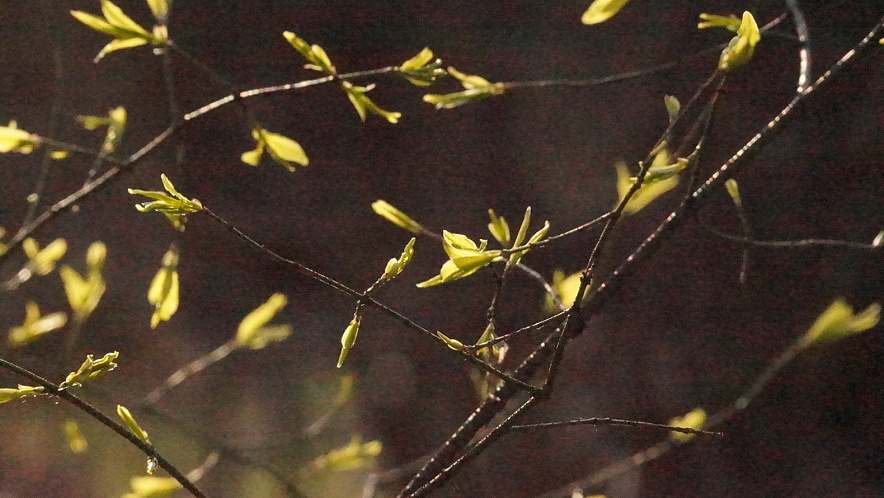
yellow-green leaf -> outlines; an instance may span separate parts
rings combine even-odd
[[[240,345],[260,349],[252,346],[260,343],[255,343],[256,340],[263,341],[263,338],[258,338],[259,330],[263,328],[287,303],[287,299],[283,293],[275,293],[264,303],[248,314],[240,323],[237,332],[236,340]],[[280,336],[282,332],[281,330],[275,331],[276,337]]]
[[[33,341],[45,334],[63,327],[67,321],[67,317],[65,313],[59,312],[49,314],[41,317],[38,305],[31,301],[26,302],[26,317],[22,325],[11,328],[8,337],[9,343],[11,347],[16,347],[24,345]]]
[[[0,126],[0,153],[15,152],[26,154],[30,153],[33,149],[35,144],[39,143],[39,137],[17,128],[17,121],[10,121],[9,125],[5,126]]]
[[[664,104],[666,108],[670,123],[674,122],[680,111],[680,104],[679,100],[675,97],[667,94],[664,98]]]
[[[461,341],[451,338],[447,337],[446,335],[439,331],[435,334],[451,349],[457,351],[461,351],[466,347]]]
[[[374,88],[374,84],[366,87],[355,86],[345,80],[341,84],[343,89],[347,92],[348,97],[363,122],[365,121],[368,112],[374,113],[383,117],[389,122],[395,124],[401,117],[401,113],[386,111],[377,106],[374,102],[367,97],[366,93]]]
[[[124,423],[134,435],[147,444],[151,444],[147,432],[141,428],[128,409],[121,405],[117,405],[117,412],[118,415]]]
[[[844,298],[838,298],[820,315],[804,336],[803,343],[806,345],[837,340],[865,331],[875,326],[880,321],[881,305],[877,303],[873,303],[860,313],[855,314]]]
[[[77,371],[70,373],[60,387],[69,387],[79,385],[89,379],[113,370],[118,366],[115,362],[119,355],[119,352],[114,352],[108,353],[98,360],[94,360],[92,354],[88,355]]]
[[[154,306],[155,310],[151,318],[151,328],[155,328],[161,321],[168,321],[177,310],[179,303],[180,286],[177,268],[179,256],[176,246],[172,245],[163,258],[161,267],[150,284],[148,295],[148,302]]]
[[[376,200],[371,206],[375,213],[387,220],[413,233],[418,234],[424,231],[423,227],[407,215],[390,204],[383,200]]]
[[[760,32],[757,24],[752,14],[746,11],[743,15],[737,34],[723,51],[720,57],[718,68],[722,71],[729,72],[746,64],[751,58],[754,52],[755,47],[760,40]]]
[[[414,57],[406,61],[396,69],[400,74],[413,84],[417,86],[429,86],[438,77],[446,74],[445,70],[441,69],[441,59],[433,60],[433,53],[429,48],[425,48]]]
[[[386,265],[383,277],[384,279],[389,280],[394,278],[400,274],[411,260],[415,251],[413,249],[416,239],[413,237],[407,244],[399,258],[391,258]]]
[[[673,176],[667,179],[655,182],[649,185],[643,184],[641,188],[630,198],[624,209],[624,214],[632,214],[639,211],[660,196],[678,185],[679,181],[679,176]],[[617,172],[617,187],[619,199],[622,200],[635,182],[635,178],[631,176],[627,167],[624,162],[618,162],[616,166]]]
[[[170,495],[183,487],[175,478],[168,477],[138,476],[130,479],[130,485],[133,491],[122,495],[122,498],[163,498]]]
[[[10,401],[28,396],[35,396],[43,392],[45,388],[41,386],[34,387],[28,386],[18,385],[18,388],[0,388],[0,403],[4,403]]]
[[[341,340],[342,347],[337,365],[337,368],[340,368],[349,352],[355,343],[358,334],[358,330],[361,322],[361,316],[357,315],[350,322],[342,335]]]
[[[164,23],[168,16],[168,0],[147,0],[148,5],[157,21]]]
[[[52,271],[55,267],[56,262],[66,253],[67,245],[65,239],[56,239],[41,250],[35,240],[31,238],[27,238],[22,244],[22,248],[26,255],[34,266],[34,271],[40,275],[46,275]]]
[[[257,166],[265,148],[273,160],[283,166],[290,171],[295,171],[294,163],[304,166],[309,165],[309,160],[300,144],[289,138],[279,134],[270,132],[262,128],[253,128],[252,135],[256,143],[256,149],[241,154],[241,160],[247,164]]]
[[[733,32],[737,32],[741,24],[741,20],[734,15],[724,16],[709,14],[705,13],[701,13],[699,17],[701,21],[699,22],[697,27],[700,29],[712,28],[717,27],[721,27]]]
[[[481,100],[489,96],[502,94],[505,90],[504,84],[500,83],[491,83],[484,78],[474,75],[468,75],[460,72],[452,67],[448,67],[448,73],[460,80],[462,85],[466,90],[444,95],[428,94],[423,97],[424,101],[434,105],[438,109],[449,109],[457,107],[466,103]]]
[[[67,419],[63,425],[63,430],[70,449],[73,453],[78,454],[84,452],[88,447],[88,443],[83,435],[77,422],[71,419]]]
[[[560,300],[564,306],[569,307],[573,305],[578,292],[582,276],[582,272],[578,272],[565,276],[564,272],[557,270],[553,273],[552,288],[557,294]],[[546,295],[546,307],[549,312],[558,312],[559,310],[555,304],[551,296]]]
[[[594,0],[588,9],[584,13],[581,19],[583,24],[590,25],[601,23],[608,20],[616,14],[629,0]]]
[[[85,279],[78,273],[67,265],[60,268],[59,273],[64,285],[66,296],[78,322],[83,322],[95,309],[106,289],[106,285],[101,273],[106,255],[106,247],[103,242],[97,241],[90,245],[87,254],[88,275]]]
[[[503,245],[507,245],[511,239],[510,229],[505,219],[497,216],[493,209],[488,210],[491,221],[488,226],[490,233]]]
[[[728,179],[725,183],[726,190],[736,206],[741,207],[742,205],[742,201],[736,180],[732,179]]]
[[[371,441],[363,444],[358,436],[353,436],[350,442],[347,446],[332,451],[315,459],[305,470],[305,475],[311,475],[318,472],[325,471],[343,471],[350,470],[362,467],[371,461],[371,459],[379,455],[382,450],[382,444],[378,441]]]
[[[334,76],[337,72],[324,50],[320,46],[315,44],[311,46],[301,38],[297,37],[294,33],[286,31],[282,34],[290,44],[311,63],[304,67],[315,70]]]
[[[702,429],[704,423],[706,422],[707,416],[706,412],[701,408],[696,408],[683,416],[671,419],[668,425],[672,427],[688,428],[698,430]],[[694,437],[696,435],[677,432],[672,432],[670,437],[679,442],[684,442]]]

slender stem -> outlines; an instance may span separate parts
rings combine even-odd
[[[0,367],[4,368],[44,387],[49,394],[59,397],[89,415],[127,440],[148,456],[156,461],[160,468],[164,470],[194,496],[200,498],[206,497],[189,479],[167,460],[159,454],[153,446],[141,440],[125,427],[111,419],[93,406],[50,381],[26,369],[8,361],[0,358]]]
[[[685,427],[679,427],[670,425],[605,417],[594,417],[592,418],[580,418],[566,421],[519,425],[514,425],[508,428],[509,431],[528,431],[537,429],[541,429],[588,425],[624,426],[636,428],[661,429],[666,431],[687,434],[723,437],[724,433],[703,430]]]
[[[809,30],[805,18],[797,0],[786,0],[786,3],[792,15],[798,40],[802,45],[799,51],[799,75],[797,83],[797,93],[801,93],[805,91],[810,84],[811,78],[811,60]]]
[[[741,236],[728,233],[702,223],[701,226],[707,231],[718,237],[731,241],[753,246],[777,248],[791,248],[830,247],[834,247],[865,250],[880,250],[884,247],[870,243],[866,243],[840,240],[818,239],[778,240],[758,240],[748,236]]]

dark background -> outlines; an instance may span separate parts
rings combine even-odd
[[[173,232],[161,216],[137,214],[126,188],[159,189],[159,173],[167,173],[179,188],[271,248],[361,290],[371,284],[390,257],[397,256],[410,235],[372,214],[370,203],[382,197],[430,228],[487,238],[488,207],[517,225],[526,206],[556,234],[601,214],[616,202],[614,161],[642,159],[666,125],[662,97],[670,93],[685,102],[716,65],[716,53],[685,62],[672,71],[600,87],[525,89],[445,112],[421,102],[423,91],[394,76],[365,80],[379,85],[370,95],[380,107],[405,114],[398,125],[371,115],[363,125],[340,89],[330,84],[249,101],[262,125],[300,141],[312,163],[291,174],[267,158],[255,169],[237,159],[254,145],[240,110],[229,105],[189,125],[175,139],[184,161],[175,165],[176,146],[162,147],[135,169],[36,233],[41,245],[63,236],[70,246],[64,261],[82,272],[85,249],[96,239],[108,244],[107,291],[85,329],[75,360],[65,360],[63,332],[2,355],[52,379],[61,379],[89,353],[121,352],[120,368],[81,393],[111,414],[115,404],[133,404],[179,367],[232,338],[241,317],[279,290],[290,302],[278,320],[293,325],[293,337],[259,352],[240,352],[186,381],[156,406],[178,422],[135,412],[159,449],[184,470],[197,466],[214,445],[187,435],[197,431],[294,476],[308,461],[359,434],[385,444],[377,469],[395,468],[436,448],[477,404],[467,367],[439,345],[370,310],[344,369],[358,378],[354,403],[317,439],[300,436],[334,396],[339,339],[352,314],[354,301],[267,259],[203,216],[192,216],[183,235]],[[688,223],[638,271],[568,351],[555,397],[530,418],[536,421],[603,416],[664,422],[699,405],[711,412],[731,401],[839,295],[858,308],[882,298],[882,253],[844,249],[752,249],[747,283],[738,284],[741,248]],[[578,21],[590,0],[575,2],[372,2],[224,1],[176,2],[169,26],[173,40],[243,89],[315,78],[280,34],[287,29],[324,48],[341,72],[399,64],[427,45],[449,66],[496,81],[596,77],[653,66],[729,40],[730,33],[695,29],[699,12],[742,13],[744,2],[633,2],[608,23],[588,28]],[[723,426],[724,439],[690,444],[597,490],[613,498],[637,496],[871,496],[884,494],[881,327],[860,336],[811,350],[788,366],[748,409]],[[884,226],[884,55],[877,45],[798,110],[791,124],[737,175],[754,232],[761,239],[831,238],[869,242]],[[58,138],[98,148],[102,134],[79,129],[72,117],[125,106],[130,121],[121,154],[132,153],[164,129],[169,119],[160,61],[145,47],[110,54],[96,66],[90,61],[109,38],[82,26],[66,13],[73,8],[98,14],[98,2],[5,0],[0,6],[0,119],[35,133],[48,133],[53,98],[61,99]],[[143,468],[143,456],[104,428],[46,397],[0,406],[0,496],[118,496]],[[531,496],[554,489],[667,437],[628,429],[569,428],[509,436],[473,463],[436,496]],[[798,66],[795,40],[765,36],[750,65],[728,79],[700,171],[711,173],[793,97]],[[481,332],[494,281],[488,269],[464,281],[418,291],[412,284],[433,276],[446,258],[435,241],[421,239],[412,266],[377,297],[426,327],[472,343]],[[852,47],[883,14],[878,1],[807,4],[816,76]],[[17,230],[39,167],[40,154],[0,156],[0,227]],[[171,321],[150,330],[146,289],[172,241],[181,249],[182,305]],[[284,489],[266,473],[224,458],[200,484],[210,496],[284,496]],[[680,198],[674,192],[618,226],[601,269],[608,272],[660,222]],[[61,285],[53,273],[0,296],[0,324],[20,324],[26,300],[36,300],[44,312],[66,309]],[[542,290],[518,273],[510,281],[500,309],[501,330],[511,330],[542,318]],[[524,261],[545,276],[582,269],[595,239],[583,233],[528,255]],[[176,58],[174,84],[185,113],[227,94],[205,74]],[[73,158],[53,164],[47,198],[53,202],[81,186],[92,160]],[[355,496],[365,475],[357,472],[303,486],[313,496]],[[740,226],[728,197],[719,191],[700,213],[709,223],[736,233]],[[59,426],[70,415],[79,421],[93,445],[82,457],[68,452]],[[117,3],[144,27],[152,22],[142,0]],[[763,24],[786,10],[779,2],[761,2],[755,17]],[[541,336],[512,341],[510,364],[517,362]],[[4,281],[16,272],[24,258],[16,254],[0,271]],[[432,94],[456,91],[460,85],[448,78],[431,87]],[[0,372],[3,388],[25,381]],[[382,489],[394,494],[401,482]],[[792,33],[789,20],[778,31]]]

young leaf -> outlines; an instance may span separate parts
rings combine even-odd
[[[670,124],[674,122],[676,118],[680,111],[680,104],[679,100],[675,97],[667,94],[664,98],[664,104],[666,108],[669,119]]]
[[[290,44],[310,62],[305,68],[311,69],[331,75],[337,74],[336,69],[329,59],[326,53],[320,46],[315,44],[311,46],[301,38],[297,37],[294,33],[286,31],[282,34]]]
[[[60,268],[59,273],[64,285],[66,296],[78,322],[82,323],[95,309],[106,289],[106,285],[101,273],[106,255],[106,245],[98,240],[89,246],[87,253],[88,276],[84,278],[78,273],[67,265]]]
[[[145,212],[156,211],[164,214],[176,229],[180,231],[184,231],[185,214],[201,211],[203,208],[200,202],[195,199],[188,199],[178,192],[173,185],[168,179],[165,174],[161,174],[161,179],[166,190],[170,195],[157,191],[149,191],[133,189],[128,189],[128,193],[134,195],[141,195],[155,200],[151,202],[136,204],[136,209],[140,212]]]
[[[152,13],[159,23],[164,23],[166,22],[168,16],[169,0],[146,0]]]
[[[236,343],[254,349],[259,349],[263,347],[270,341],[277,342],[282,340],[290,334],[290,328],[286,326],[270,327],[264,327],[287,303],[287,299],[283,293],[274,293],[267,301],[251,312],[240,322],[237,332]]]
[[[26,302],[26,317],[24,322],[21,326],[17,326],[10,329],[8,340],[11,347],[16,347],[24,345],[33,341],[45,334],[63,327],[67,321],[67,317],[65,313],[61,312],[52,313],[41,317],[38,305],[31,301]]]
[[[695,409],[680,417],[676,417],[670,420],[668,425],[672,427],[690,428],[698,430],[702,429],[703,425],[706,421],[707,415],[705,411],[701,408],[695,408]],[[694,437],[694,434],[690,434],[677,432],[672,432],[671,437],[678,442],[684,442],[689,440]]]
[[[73,453],[78,454],[84,452],[88,447],[88,443],[83,435],[77,422],[71,419],[67,419],[63,425],[63,430],[70,449]]]
[[[383,200],[376,200],[371,206],[375,213],[387,220],[413,233],[418,234],[424,231],[423,227],[407,215],[390,204]]]
[[[448,337],[438,330],[436,334],[450,349],[457,351],[461,351],[466,347],[461,341]]]
[[[407,244],[401,255],[398,259],[394,258],[390,259],[387,264],[382,278],[386,280],[391,280],[400,274],[411,260],[415,251],[413,249],[416,239],[413,237]]]
[[[451,109],[467,103],[481,100],[489,96],[502,94],[505,90],[505,86],[501,83],[491,83],[487,80],[479,76],[463,74],[452,67],[448,67],[448,73],[460,80],[462,85],[466,90],[444,95],[428,94],[423,97],[424,101],[434,105],[438,109]]]
[[[582,24],[591,25],[601,23],[608,20],[616,14],[629,0],[594,0],[588,9],[584,13],[581,19]]]
[[[729,72],[746,64],[751,58],[754,52],[755,47],[760,40],[760,32],[756,22],[752,14],[746,11],[743,15],[737,34],[723,51],[720,57],[718,68],[722,71]]]
[[[17,128],[17,121],[10,121],[9,125],[5,126],[0,126],[0,153],[15,152],[26,154],[30,153],[39,141],[39,137]]]
[[[92,15],[82,11],[69,11],[75,18],[92,29],[109,35],[115,38],[102,49],[93,61],[96,63],[108,53],[117,50],[131,48],[149,43],[159,45],[166,43],[166,38],[147,31],[130,18],[117,6],[108,0],[101,0],[103,18]]]
[[[161,267],[150,284],[148,295],[148,302],[156,307],[151,318],[151,329],[156,328],[160,321],[168,321],[177,310],[179,303],[180,288],[177,267],[179,260],[179,255],[176,247],[172,245],[163,258]]]
[[[732,179],[728,179],[725,183],[726,190],[736,206],[741,208],[742,204],[742,201],[736,180]]]
[[[679,182],[679,176],[673,176],[667,179],[658,181],[651,184],[643,184],[641,188],[631,197],[624,209],[624,214],[632,214],[639,211],[664,193],[674,188]],[[616,164],[617,172],[617,187],[619,199],[623,199],[632,186],[636,178],[631,176],[627,167],[622,161]]]
[[[304,471],[304,475],[311,475],[323,471],[343,471],[359,468],[367,464],[371,458],[378,456],[382,450],[382,444],[378,441],[371,441],[363,444],[358,436],[353,436],[350,442],[347,446],[332,451],[315,459]]]
[[[445,70],[441,69],[442,63],[440,59],[433,60],[433,53],[429,48],[425,48],[414,57],[406,61],[396,69],[399,74],[416,86],[429,86],[438,77],[447,74]]]
[[[175,478],[168,477],[138,476],[130,479],[131,493],[124,494],[121,498],[163,498],[170,495],[183,487]]]
[[[349,352],[355,343],[361,321],[361,316],[355,315],[347,327],[342,335],[341,341],[342,347],[337,365],[337,368],[340,368]]]
[[[65,239],[58,238],[41,250],[35,240],[31,238],[26,238],[22,244],[22,248],[29,260],[34,266],[34,271],[40,275],[47,275],[54,269],[56,263],[66,252],[67,247]]]
[[[510,242],[511,236],[509,227],[505,219],[497,216],[493,209],[488,210],[491,221],[488,226],[489,230],[498,242],[505,246]]]
[[[441,267],[439,275],[416,285],[419,289],[463,278],[472,274],[490,263],[501,255],[501,251],[497,250],[491,251],[484,251],[488,241],[481,240],[479,246],[465,235],[443,231],[443,248],[450,259]]]
[[[838,298],[820,315],[801,340],[806,347],[813,344],[837,340],[865,331],[877,325],[880,319],[881,305],[877,303],[873,303],[860,313],[855,314],[852,307],[842,298]]]
[[[86,359],[76,371],[69,374],[61,385],[61,387],[68,387],[80,385],[87,380],[102,374],[113,370],[118,366],[115,362],[119,355],[117,351],[105,354],[103,357],[97,360],[93,360],[93,355],[87,355]]]
[[[372,101],[367,97],[366,93],[374,88],[374,84],[366,87],[355,86],[345,80],[341,84],[343,89],[347,92],[348,97],[363,122],[365,121],[367,113],[370,112],[381,116],[394,125],[401,117],[401,113],[386,111],[380,108]]]
[[[295,167],[291,163],[296,163],[302,166],[309,165],[309,160],[300,144],[293,140],[282,135],[270,132],[262,128],[253,128],[252,135],[256,142],[256,149],[241,154],[241,160],[245,163],[253,166],[257,166],[265,148],[268,152],[273,160],[283,166],[290,171],[294,173]]]
[[[700,16],[701,22],[698,23],[698,29],[704,29],[708,28],[721,27],[733,32],[737,32],[741,24],[741,20],[733,15],[723,16],[701,13]]]
[[[553,273],[552,287],[558,295],[561,302],[567,307],[572,306],[576,298],[579,288],[582,276],[582,272],[578,272],[565,276],[564,272],[557,270]],[[555,304],[551,296],[546,295],[546,309],[550,312],[558,312],[559,310]]]
[[[44,391],[46,389],[41,386],[34,387],[28,386],[18,385],[18,388],[0,388],[0,403],[4,403],[10,401],[28,396],[36,396]]]
[[[147,432],[141,428],[128,409],[121,405],[117,405],[117,412],[118,415],[124,423],[134,435],[147,444],[151,444]]]

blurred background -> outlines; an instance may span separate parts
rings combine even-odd
[[[341,370],[336,369],[341,334],[352,317],[355,301],[264,257],[205,216],[191,216],[184,233],[174,232],[162,216],[139,214],[126,188],[160,190],[160,174],[266,246],[359,290],[370,286],[411,235],[374,214],[369,205],[383,198],[427,227],[486,239],[489,207],[517,226],[527,205],[534,211],[533,232],[549,219],[554,235],[601,215],[617,201],[614,163],[623,159],[635,170],[666,126],[664,94],[686,102],[717,64],[717,51],[662,72],[603,86],[524,89],[451,110],[435,110],[421,96],[460,90],[452,77],[423,90],[392,74],[355,82],[378,85],[369,95],[383,109],[403,112],[395,126],[372,114],[363,124],[337,85],[322,85],[248,101],[263,126],[299,141],[311,160],[292,174],[265,157],[257,169],[238,160],[254,143],[240,109],[230,104],[193,122],[139,165],[34,234],[41,246],[60,236],[68,241],[65,263],[84,273],[86,248],[97,239],[107,244],[106,293],[83,329],[75,351],[66,351],[64,330],[17,349],[0,345],[1,356],[58,382],[89,354],[120,351],[119,368],[76,392],[110,415],[116,404],[134,406],[173,372],[232,338],[242,317],[279,291],[290,301],[274,321],[292,325],[291,338],[258,351],[241,351],[189,378],[148,410],[132,410],[158,449],[184,472],[199,466],[211,451],[222,451],[220,461],[198,485],[210,496],[253,497],[298,496],[278,477],[283,476],[307,496],[359,496],[369,472],[398,468],[436,449],[479,403],[467,365],[440,344],[368,309],[355,347]],[[839,295],[859,309],[883,298],[884,261],[879,250],[751,248],[746,283],[740,285],[741,245],[717,238],[690,221],[632,275],[618,294],[569,347],[554,397],[528,418],[535,422],[584,417],[615,417],[662,423],[702,405],[710,413],[734,400]],[[750,7],[761,25],[787,11],[783,2],[632,2],[610,21],[593,27],[579,23],[590,0],[550,2],[177,1],[171,10],[170,38],[243,90],[316,78],[281,34],[286,30],[323,47],[341,73],[399,64],[427,46],[447,65],[494,82],[598,77],[660,65],[730,40],[728,31],[695,29],[699,13],[737,14]],[[694,442],[591,490],[613,498],[651,496],[884,496],[884,354],[880,328],[806,353],[790,364],[748,409],[721,426],[725,438]],[[749,221],[758,239],[831,238],[869,243],[884,226],[884,48],[877,44],[797,111],[792,122],[737,175]],[[4,1],[0,6],[0,122],[97,149],[104,133],[85,131],[73,118],[125,106],[129,118],[120,158],[139,149],[168,126],[170,112],[160,60],[146,47],[112,53],[95,65],[91,59],[110,39],[71,18],[69,9],[100,14],[99,1]],[[55,399],[40,397],[0,405],[0,497],[119,497],[144,470],[144,455],[99,424]],[[662,433],[619,428],[573,427],[506,436],[433,496],[532,496],[553,491],[668,437]],[[788,19],[760,43],[751,64],[727,80],[699,169],[706,176],[738,149],[793,97],[798,71],[798,46]],[[487,268],[468,279],[422,290],[412,285],[434,276],[447,258],[435,240],[421,238],[412,264],[376,297],[425,327],[471,343],[481,334],[496,278]],[[880,2],[869,0],[806,4],[815,75],[819,75],[867,33],[883,13]],[[10,235],[18,229],[40,169],[41,153],[0,155],[0,224]],[[44,313],[68,310],[61,283],[54,273],[0,293],[0,322],[7,328],[23,323],[25,302],[36,301]],[[678,203],[684,189],[676,189],[618,226],[599,271],[609,273]],[[180,248],[181,306],[172,319],[151,330],[147,289],[171,242]],[[509,278],[499,309],[499,331],[511,331],[544,317],[544,295],[537,283],[517,272]],[[598,232],[579,234],[528,254],[523,261],[545,277],[582,270]],[[304,477],[302,471],[317,457],[347,444],[353,434],[383,443],[382,454],[358,470]],[[228,93],[204,72],[173,56],[175,98],[187,113]],[[52,203],[81,186],[93,161],[73,156],[51,165],[45,201]],[[708,224],[736,234],[741,230],[731,200],[717,191],[699,214]],[[343,374],[355,378],[354,396],[316,436],[304,431],[332,407]],[[506,367],[515,366],[543,337],[539,331],[512,341]],[[90,447],[72,454],[61,427],[69,418],[78,422]],[[144,1],[121,0],[116,4],[144,27],[154,22]],[[17,252],[0,269],[0,279],[11,279],[26,260]],[[378,496],[394,496],[411,475],[379,486]],[[2,370],[0,387],[28,383]]]

